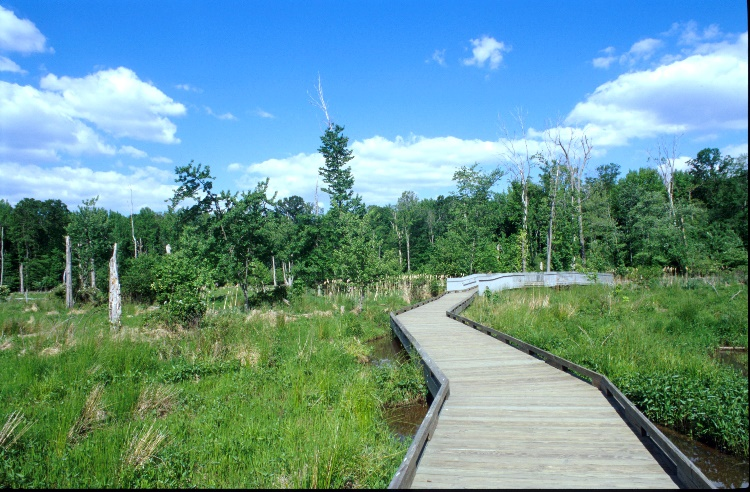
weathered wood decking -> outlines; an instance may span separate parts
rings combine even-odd
[[[436,427],[421,456],[411,487],[418,488],[677,488],[678,484],[663,468],[600,391],[592,385],[446,316],[446,311],[473,293],[448,293],[435,301],[398,315],[398,320],[449,381],[450,392],[440,412]]]

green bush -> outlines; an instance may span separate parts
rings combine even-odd
[[[123,271],[120,277],[121,288],[123,296],[134,302],[149,304],[153,304],[156,300],[156,293],[152,286],[155,279],[155,269],[156,265],[159,260],[159,256],[151,254],[142,254],[136,258],[127,258],[123,265]]]
[[[75,301],[84,304],[90,304],[94,306],[99,306],[107,301],[107,294],[103,292],[99,289],[95,287],[86,287],[78,290],[75,295]],[[63,293],[64,296],[64,290]]]
[[[159,319],[171,326],[196,327],[207,310],[207,287],[210,283],[209,275],[192,259],[180,251],[179,252],[161,257],[155,266],[153,287],[156,302],[160,305],[160,310],[156,313]]]
[[[10,292],[10,287],[6,285],[0,285],[0,301],[6,300],[9,298],[11,291]]]

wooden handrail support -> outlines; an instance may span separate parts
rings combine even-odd
[[[405,349],[412,354],[416,352],[420,357],[428,389],[433,398],[432,402],[408,449],[402,462],[392,479],[388,487],[390,489],[410,488],[425,446],[430,439],[437,425],[439,413],[449,394],[449,382],[443,373],[412,335],[398,319],[397,315],[436,300],[444,296],[447,291],[437,296],[390,313],[391,327]]]
[[[712,489],[717,487],[644,415],[636,408],[607,377],[523,341],[459,315],[478,297],[476,291],[472,296],[454,306],[446,312],[447,316],[503,342],[515,348],[538,358],[555,368],[590,380],[590,384],[598,388],[625,419],[632,429],[644,439],[650,440],[653,445],[649,448],[653,454],[656,450],[667,460],[658,460],[668,464],[671,473],[675,474],[682,488],[705,488]]]

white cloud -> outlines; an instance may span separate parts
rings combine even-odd
[[[213,111],[210,107],[206,106],[204,107],[206,113],[218,119],[223,120],[237,120],[237,117],[236,117],[232,114],[228,112],[223,114],[218,114],[213,112]]]
[[[478,39],[470,39],[473,47],[472,52],[473,57],[462,60],[464,65],[475,65],[479,67],[484,67],[484,65],[489,59],[489,68],[493,70],[497,69],[502,61],[503,57],[503,52],[508,52],[512,49],[506,46],[504,42],[500,42],[491,37],[485,35]]]
[[[748,142],[739,144],[729,145],[721,149],[721,153],[725,156],[728,155],[736,158],[743,154],[748,154]]]
[[[623,64],[633,65],[638,62],[650,59],[654,52],[662,46],[663,42],[660,40],[652,38],[646,38],[633,44],[628,52],[624,54],[620,57],[620,63]]]
[[[156,156],[158,157],[153,157],[149,159],[154,163],[169,164],[173,163],[173,160],[169,158],[161,156]]]
[[[718,130],[742,130],[748,127],[748,90],[747,31],[730,41],[696,46],[690,56],[647,70],[630,72],[600,86],[584,101],[576,105],[566,119],[566,124],[583,125],[586,132],[599,145],[607,146],[626,145],[632,138],[650,138],[662,134],[677,134],[687,132],[710,132]],[[642,46],[642,53],[648,53],[653,43]]]
[[[118,152],[118,153],[130,156],[137,159],[145,158],[149,155],[145,152],[132,146],[127,145],[121,147]]]
[[[448,65],[446,64],[445,59],[445,49],[441,50],[436,49],[433,53],[430,60],[427,60],[428,64],[431,61],[435,62],[439,65],[444,67]]]
[[[138,210],[147,206],[157,211],[166,210],[165,200],[172,197],[175,187],[172,174],[151,166],[131,167],[127,174],[114,171],[96,171],[89,168],[64,166],[44,168],[33,165],[23,165],[15,163],[0,163],[0,175],[5,176],[0,182],[0,195],[13,205],[25,197],[34,197],[42,200],[50,198],[61,199],[72,211],[85,199],[99,196],[98,206],[123,213],[128,213],[130,209],[130,188],[132,188],[134,209]]]
[[[0,56],[0,72],[4,71],[8,72],[21,73],[23,74],[27,72],[23,70],[14,62],[6,57]]]
[[[361,194],[365,203],[380,205],[395,203],[403,191],[412,190],[420,196],[433,196],[440,193],[446,194],[453,189],[452,177],[457,167],[470,165],[476,162],[491,169],[499,164],[505,148],[500,141],[464,140],[452,136],[429,138],[413,135],[407,138],[399,137],[391,140],[378,136],[351,143],[354,158],[350,163],[355,180],[354,191]],[[270,177],[269,190],[278,192],[278,198],[294,195],[302,196],[307,201],[312,201],[317,180],[320,202],[327,202],[328,196],[319,189],[325,185],[319,178],[319,169],[325,162],[319,153],[311,154],[300,153],[283,159],[270,159],[245,166],[238,163],[229,164],[228,169],[235,172],[244,171],[235,183],[242,189],[252,188],[261,180]],[[393,177],[398,177],[395,185]]]
[[[179,84],[175,85],[176,88],[184,91],[191,92],[201,93],[204,91],[201,89],[193,86],[189,84]]]
[[[77,156],[83,154],[115,155],[117,149],[106,141],[108,136],[96,130],[101,130],[114,136],[166,143],[179,143],[175,135],[176,127],[166,116],[185,114],[184,106],[173,101],[152,85],[141,81],[132,71],[122,67],[116,70],[101,71],[83,78],[58,77],[51,74],[41,79],[41,89],[0,81],[0,161],[33,162],[59,160],[62,154]]]
[[[42,52],[46,51],[46,38],[36,27],[32,22],[26,19],[19,19],[12,11],[0,6],[0,50],[25,53]]]
[[[116,69],[103,70],[82,78],[58,77],[51,73],[41,79],[40,86],[44,90],[60,95],[67,112],[72,116],[91,122],[99,128],[117,137],[126,137],[163,143],[180,143],[179,139],[175,137],[176,127],[166,116],[180,116],[186,113],[185,106],[174,101],[150,83],[141,81],[133,71],[123,66]]]
[[[50,161],[57,160],[61,152],[73,155],[90,154],[114,155],[115,149],[102,140],[94,130],[72,115],[70,109],[59,95],[36,89],[30,86],[23,86],[0,81],[0,157],[13,161]]]
[[[256,115],[262,118],[270,119],[274,119],[275,117],[276,116],[260,108],[257,108],[255,112]]]

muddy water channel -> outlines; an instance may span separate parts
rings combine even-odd
[[[392,432],[396,434],[401,440],[414,436],[422,422],[429,408],[427,403],[423,402],[403,406],[387,408],[383,411]],[[398,339],[389,335],[367,342],[373,349],[371,363],[377,366],[396,363],[406,363],[409,359],[408,353],[403,347]]]
[[[748,460],[723,453],[714,448],[705,445],[666,427],[657,426],[718,488],[747,488],[749,484]],[[402,440],[414,436],[429,408],[428,403],[422,403],[386,409],[385,414],[391,430]],[[373,349],[371,363],[376,365],[408,362],[409,356],[396,337],[386,336],[367,342]],[[735,365],[747,375],[747,352],[743,354],[721,354],[723,362]]]

